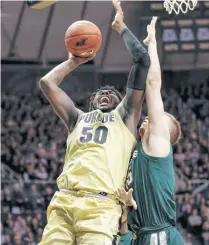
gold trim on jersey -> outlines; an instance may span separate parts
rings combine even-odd
[[[97,193],[89,192],[81,190],[74,190],[64,189],[60,189],[60,191],[65,193],[71,195],[79,197],[94,197],[107,200],[109,199],[116,200],[120,202],[118,198],[116,198],[118,197],[110,194],[104,193]]]

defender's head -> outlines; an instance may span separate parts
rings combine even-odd
[[[91,98],[90,96],[89,111],[90,111],[98,109],[104,112],[109,112],[115,109],[122,99],[123,98],[119,91],[118,91],[112,86],[106,85],[108,86],[102,87],[92,94]]]
[[[170,114],[166,112],[165,113],[165,120],[168,125],[170,133],[170,141],[172,145],[174,145],[178,143],[181,138],[182,134],[181,127],[180,123],[177,121],[175,117]],[[148,130],[148,124],[149,120],[148,117],[145,117],[145,120],[144,120],[139,128],[139,134],[141,137],[142,138],[146,130]]]

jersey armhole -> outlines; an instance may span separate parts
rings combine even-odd
[[[159,160],[163,160],[163,161],[168,159],[171,155],[173,155],[172,145],[170,145],[170,150],[169,154],[165,157],[157,157],[149,155],[144,151],[143,145],[142,141],[141,141],[138,146],[139,149],[141,153],[145,158],[154,160],[155,161]]]
[[[85,113],[82,111],[78,109],[78,117],[76,122],[74,126],[74,128],[73,126],[71,130],[68,130],[68,136],[73,133],[73,132],[77,126],[80,121],[80,119]]]
[[[126,130],[133,140],[136,145],[137,141],[135,137],[132,133],[124,123],[117,109],[117,108],[113,110],[114,113],[119,120],[122,125],[123,125],[125,130]]]

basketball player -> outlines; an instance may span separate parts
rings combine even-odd
[[[118,225],[122,211],[117,195],[117,189],[124,185],[130,157],[132,152],[136,145],[137,125],[140,118],[147,73],[150,65],[150,61],[148,53],[126,26],[123,21],[123,14],[116,13],[113,23],[113,27],[122,37],[133,59],[133,64],[128,78],[126,94],[123,99],[118,91],[109,86],[101,89],[94,93],[90,100],[90,112],[86,113],[78,109],[69,97],[59,86],[63,79],[80,65],[92,58],[78,58],[69,53],[69,59],[56,67],[43,77],[40,81],[40,87],[56,113],[67,128],[69,133],[67,141],[67,147],[63,171],[57,180],[59,191],[55,193],[49,205],[47,212],[47,217],[48,223],[45,227],[40,245],[60,245],[68,244],[111,245],[114,237],[118,231]],[[113,3],[116,9],[121,3],[116,0]]]
[[[135,239],[130,243],[130,233],[123,233],[120,245],[128,245],[132,244],[137,245],[180,245],[184,244],[180,234],[175,227],[176,219],[176,210],[174,198],[175,180],[175,175],[174,171],[172,146],[179,142],[181,135],[181,128],[179,122],[171,115],[165,112],[161,95],[161,72],[158,58],[155,34],[155,26],[157,18],[153,17],[150,25],[147,26],[148,35],[144,42],[148,47],[151,63],[148,74],[146,84],[146,92],[145,92],[148,115],[139,128],[139,134],[141,137],[141,142],[139,142],[131,160],[127,180],[127,185],[128,193],[123,189],[119,190],[120,197],[124,199],[128,206],[136,206],[132,211],[128,213],[128,227],[133,232]],[[127,227],[123,227],[125,230]],[[132,196],[133,189],[133,198]]]

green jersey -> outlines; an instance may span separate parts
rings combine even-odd
[[[163,158],[149,156],[144,152],[142,147],[142,143],[139,143],[130,163],[129,170],[127,177],[126,188],[133,188],[133,196],[137,204],[137,210],[128,213],[128,221],[129,229],[139,235],[145,233],[159,230],[164,229],[171,226],[175,226],[176,214],[176,208],[174,199],[175,181],[175,176],[173,162],[173,154],[172,147],[169,154],[167,157]]]

